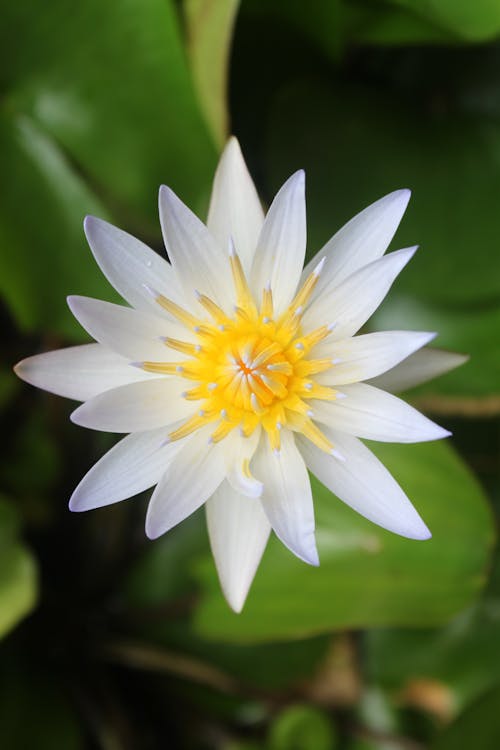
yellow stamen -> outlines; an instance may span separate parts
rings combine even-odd
[[[323,433],[311,419],[306,419],[301,426],[301,432],[319,448],[325,452],[332,453],[333,445],[326,437]]]
[[[229,258],[238,304],[243,310],[256,314],[256,307],[239,257],[232,246]]]
[[[297,358],[302,358],[315,346],[328,336],[329,336],[332,330],[332,326],[328,325],[324,325],[314,330],[308,334],[300,338],[293,342],[291,355]]]
[[[213,417],[206,414],[202,415],[198,413],[185,422],[182,426],[168,435],[168,441],[175,441],[185,437],[212,421],[213,421]]]
[[[178,362],[144,362],[138,364],[146,371],[159,374],[179,376],[194,382],[182,395],[189,402],[199,402],[195,414],[169,435],[169,440],[179,440],[206,425],[216,423],[210,439],[215,443],[221,441],[237,426],[244,437],[249,437],[260,424],[267,437],[271,448],[278,453],[281,445],[280,431],[284,428],[299,431],[323,450],[332,453],[333,446],[311,419],[313,415],[310,399],[336,400],[337,390],[316,383],[315,376],[333,366],[331,358],[309,358],[310,349],[330,334],[332,326],[325,325],[309,333],[300,331],[302,313],[316,286],[321,265],[308,277],[287,310],[275,322],[272,292],[269,284],[263,291],[260,312],[255,305],[239,258],[233,250],[229,258],[237,299],[234,316],[230,317],[212,300],[204,294],[198,294],[198,299],[213,321],[201,320],[161,295],[155,297],[162,306],[196,334],[199,344],[168,337],[164,339],[167,346],[186,355],[186,360]],[[246,476],[252,477],[248,463],[244,469]]]
[[[218,305],[205,295],[197,293],[197,298],[201,305],[208,311],[211,316],[217,323],[222,324],[226,324],[228,320],[224,312]]]
[[[186,326],[193,329],[197,326],[199,322],[197,318],[172,301],[162,295],[158,295],[155,300],[168,312]]]
[[[189,356],[196,356],[201,350],[201,346],[192,344],[168,337],[165,337],[164,340],[165,344],[170,348],[176,350]]]
[[[211,442],[215,443],[219,442],[229,434],[233,430],[236,425],[228,421],[223,420],[219,424],[215,430],[210,436]]]
[[[332,368],[332,361],[330,357],[325,359],[309,360],[302,360],[297,363],[294,369],[295,374],[300,377],[306,377],[314,374],[318,374]]]
[[[305,307],[311,296],[317,284],[323,265],[323,260],[313,272],[309,275],[301,288],[292,301],[290,307],[295,309],[299,307]]]
[[[186,391],[183,394],[183,398],[190,401],[194,401],[204,399],[210,396],[210,392],[206,385],[204,384],[201,385]]]
[[[261,315],[265,323],[269,321],[273,318],[274,311],[272,291],[270,285],[267,285],[263,290],[262,294]]]
[[[183,371],[183,367],[182,363],[175,363],[159,362],[145,361],[140,364],[142,369],[148,372],[161,374],[166,375],[181,375]]]

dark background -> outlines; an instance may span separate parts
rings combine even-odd
[[[485,0],[308,1],[222,0],[84,0],[79,3],[0,0],[0,284],[3,339],[0,390],[4,442],[0,462],[0,744],[7,750],[152,750],[157,748],[301,750],[496,750],[500,745],[500,583],[494,554],[495,520],[499,503],[500,317],[500,2]],[[228,131],[237,134],[262,198],[267,204],[288,174],[303,166],[307,174],[309,250],[311,254],[352,215],[389,191],[408,186],[414,194],[394,246],[422,246],[369,326],[440,331],[436,345],[472,355],[469,364],[408,394],[411,401],[455,434],[450,442],[415,446],[373,446],[414,501],[434,534],[425,545],[397,538],[358,517],[315,483],[320,569],[309,569],[272,539],[242,615],[231,614],[221,595],[209,551],[202,511],[154,543],[143,532],[147,496],[82,515],[71,515],[66,502],[82,475],[113,441],[113,437],[84,431],[67,420],[73,405],[17,382],[10,367],[23,356],[87,340],[65,306],[67,293],[118,299],[93,262],[80,225],[87,212],[110,220],[161,250],[155,198],[159,183],[167,183],[204,218],[213,172]]]

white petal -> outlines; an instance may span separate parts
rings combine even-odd
[[[241,260],[244,270],[248,275],[264,218],[264,213],[253,182],[244,161],[238,141],[235,137],[231,137],[228,142],[220,159],[214,180],[207,222],[208,228],[222,249],[227,249],[231,237],[233,238],[236,250]]]
[[[293,436],[288,430],[283,430],[281,436],[281,450],[277,454],[270,449],[266,435],[262,435],[260,443],[253,460],[253,468],[257,477],[263,482],[264,486],[261,503],[274,531],[281,541],[299,558],[312,565],[319,565],[314,532],[315,528],[314,511],[309,477],[303,460],[295,444]]]
[[[399,392],[407,390],[448,372],[468,361],[469,356],[451,352],[425,347],[410,356],[395,367],[369,382],[390,392]]]
[[[225,477],[225,468],[223,452],[220,444],[209,445],[208,441],[211,425],[208,429],[201,429],[188,438],[174,460],[169,466],[155,490],[149,504],[146,521],[146,533],[149,538],[154,539],[161,535],[193,513],[214,493]]]
[[[448,431],[437,425],[400,399],[375,387],[362,383],[342,386],[342,391],[346,398],[332,402],[314,400],[310,402],[314,415],[314,419],[335,429],[357,437],[386,442],[412,443],[439,439],[451,435]]]
[[[190,417],[194,411],[193,403],[181,397],[186,387],[185,381],[174,377],[158,377],[147,381],[134,383],[104,392],[85,402],[71,414],[71,419],[74,423],[87,428],[109,432],[135,432],[155,429],[159,427],[171,425],[175,422]],[[165,429],[165,439],[168,434]]]
[[[357,270],[338,286],[335,277],[322,289],[321,293],[315,295],[308,310],[304,313],[303,324],[305,330],[313,330],[325,324],[335,323],[332,339],[346,338],[354,335],[376,310],[383,300],[398,275],[413,256],[417,248],[413,247],[391,253]]]
[[[431,536],[430,532],[405,494],[389,472],[367,447],[356,438],[326,428],[325,433],[345,458],[343,462],[323,452],[302,436],[298,437],[298,445],[309,469],[316,475],[318,479],[340,499],[359,513],[371,521],[390,531],[409,538],[423,540]]]
[[[179,353],[167,347],[159,338],[166,336],[186,341],[193,341],[193,334],[186,329],[160,317],[104,301],[81,296],[69,296],[68,304],[73,314],[89,334],[103,345],[131,361],[178,361]]]
[[[234,432],[228,440],[224,441],[223,446],[225,450],[225,456],[227,471],[227,479],[229,483],[236,492],[251,498],[257,498],[261,496],[263,487],[262,483],[251,474],[249,464],[257,448],[259,441],[261,432],[260,425],[254,431],[250,437],[242,437]]]
[[[132,382],[152,379],[153,375],[130,365],[129,361],[99,344],[87,344],[44,353],[27,358],[18,363],[14,369],[19,378],[37,387],[67,398],[84,401],[104,391]]]
[[[393,367],[435,337],[435,333],[404,331],[388,331],[366,334],[335,342],[325,341],[314,349],[314,357],[331,357],[334,363],[330,370],[323,372],[315,378],[322,384],[335,385],[353,383],[375,377]]]
[[[214,557],[222,589],[227,600],[232,609],[237,612],[241,611],[267,542],[271,527],[259,500],[250,498],[237,493],[227,482],[223,482],[206,503],[207,524],[212,552]]]
[[[70,500],[70,510],[75,511],[84,511],[108,505],[131,497],[155,485],[159,480],[178,450],[180,444],[174,443],[165,446],[165,431],[161,429],[148,432],[137,433],[125,437],[103,456],[90,470],[76,488]]]
[[[234,302],[234,296],[227,247],[222,248],[214,239],[207,228],[189,208],[166,186],[161,186],[159,194],[159,205],[160,219],[164,240],[170,260],[181,283],[190,309],[196,302],[196,291],[208,296],[227,311]]]
[[[135,237],[98,218],[87,216],[84,222],[84,229],[89,245],[100,268],[112,285],[127,302],[135,308],[149,312],[155,312],[164,318],[168,314],[161,309],[146,290],[147,286],[153,287],[165,296],[180,302],[180,291],[172,268],[167,261]]]
[[[372,204],[354,217],[336,233],[306,266],[301,280],[308,276],[323,257],[328,258],[317,287],[318,294],[331,280],[338,285],[350,275],[363,266],[381,257],[386,250],[398,227],[407,206],[411,193],[408,189],[403,189],[391,193]]]
[[[263,289],[270,280],[275,311],[278,315],[290,302],[296,290],[300,277],[305,256],[306,242],[305,177],[302,170],[291,176],[277,194],[264,221],[253,262],[251,276],[251,285],[257,300],[261,299]]]

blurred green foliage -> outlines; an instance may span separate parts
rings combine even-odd
[[[279,715],[272,726],[269,738],[269,750],[333,750],[337,744],[332,724],[322,711],[308,706],[295,705],[288,708]]]
[[[444,621],[464,607],[482,584],[493,538],[491,518],[479,488],[463,465],[445,444],[412,446],[372,444],[374,451],[404,487],[433,531],[433,538],[430,542],[408,545],[407,541],[358,518],[356,513],[339,501],[313,477],[312,482],[314,494],[318,546],[321,564],[318,570],[305,566],[288,554],[277,540],[273,539],[257,574],[252,594],[242,613],[238,616],[228,610],[220,596],[217,580],[208,557],[203,570],[203,597],[196,615],[196,624],[201,634],[214,638],[249,642],[296,637],[343,627],[363,627],[369,625],[423,625]]]
[[[499,744],[500,566],[492,549],[500,500],[500,239],[500,3],[495,0],[342,0],[283,3],[276,0],[84,0],[80,3],[0,0],[0,165],[0,286],[4,343],[0,375],[0,406],[6,442],[0,463],[0,731],[1,748],[152,750],[163,746],[231,750],[449,750],[496,750]],[[372,446],[410,495],[435,534],[431,543],[408,542],[366,523],[315,482],[320,569],[310,570],[272,539],[242,616],[231,614],[221,596],[209,552],[202,512],[154,544],[143,538],[146,497],[77,517],[68,514],[66,500],[80,477],[111,442],[107,437],[83,432],[67,422],[71,405],[19,385],[9,369],[21,356],[82,340],[83,334],[65,308],[68,293],[118,299],[93,263],[80,224],[87,212],[107,218],[161,250],[155,203],[158,185],[165,181],[204,218],[214,166],[230,125],[240,140],[261,194],[267,202],[290,172],[306,168],[310,253],[362,207],[395,188],[410,187],[415,195],[397,237],[398,246],[423,246],[371,323],[374,327],[438,330],[438,345],[472,354],[470,364],[408,395],[454,432],[459,455],[450,445]]]
[[[115,0],[104,3],[92,0],[73,6],[64,0],[54,0],[42,12],[37,2],[4,2],[0,52],[4,94],[0,125],[0,158],[3,173],[0,215],[3,240],[1,291],[22,326],[30,330],[51,330],[74,336],[78,326],[69,324],[64,299],[69,292],[109,297],[109,287],[97,272],[89,255],[81,229],[81,219],[87,212],[106,217],[126,217],[128,226],[154,240],[157,235],[156,191],[161,181],[166,181],[196,208],[208,191],[217,155],[198,106],[183,47],[179,20],[171,3],[160,0]]]
[[[0,638],[4,635],[22,618],[32,609],[36,602],[36,565],[32,555],[18,540],[19,530],[18,518],[13,505],[3,498],[0,499]]]

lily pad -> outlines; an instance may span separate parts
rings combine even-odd
[[[433,539],[425,542],[410,541],[391,534],[359,517],[315,480],[313,484],[315,499],[318,544],[321,563],[319,568],[309,567],[295,558],[274,537],[270,542],[242,614],[236,615],[229,610],[220,592],[212,561],[207,559],[198,571],[203,594],[195,615],[194,626],[205,638],[238,642],[259,642],[302,637],[334,629],[397,625],[429,626],[445,622],[473,601],[483,586],[494,535],[490,513],[480,488],[467,468],[448,445],[442,443],[405,446],[388,444],[372,446],[409,495],[433,533]]]

